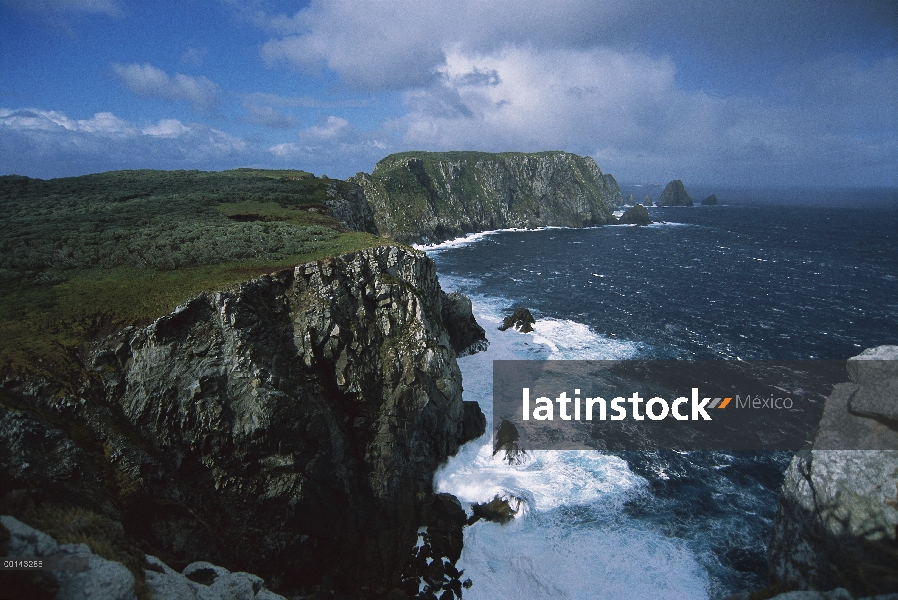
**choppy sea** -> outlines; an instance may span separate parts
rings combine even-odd
[[[871,346],[898,343],[898,205],[823,207],[745,203],[711,207],[648,209],[656,225],[488,232],[424,248],[436,262],[444,290],[460,290],[472,298],[475,316],[487,331],[490,350],[460,359],[466,400],[477,400],[490,419],[493,359],[643,359],[844,360]],[[455,494],[466,507],[509,492],[526,503],[510,525],[480,521],[467,528],[460,566],[474,583],[464,598],[624,598],[667,599],[718,598],[767,586],[766,546],[771,533],[783,474],[792,454],[781,452],[660,452],[534,451],[523,465],[511,465],[492,455],[490,434],[468,444],[436,474],[435,488]],[[498,324],[516,307],[528,307],[537,319],[534,333],[498,332]]]

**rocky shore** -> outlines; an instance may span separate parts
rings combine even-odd
[[[143,598],[162,574],[181,573],[197,560],[221,565],[222,573],[255,573],[268,589],[287,594],[335,591],[376,598],[399,589],[421,526],[431,519],[433,471],[464,442],[483,433],[484,418],[476,403],[463,402],[455,346],[467,351],[478,344],[476,330],[460,341],[443,324],[443,299],[433,263],[423,253],[397,247],[381,247],[303,265],[191,299],[146,327],[128,328],[100,337],[81,358],[83,381],[3,380],[0,410],[0,512],[69,538],[111,546],[110,553],[128,565]],[[455,298],[455,314],[464,313],[464,302]]]

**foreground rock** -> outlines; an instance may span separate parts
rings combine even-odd
[[[687,192],[681,180],[674,180],[668,183],[657,203],[658,207],[673,206],[694,206],[693,201]]]
[[[441,317],[440,290],[433,262],[420,252],[385,246],[297,267],[192,299],[146,327],[126,329],[99,341],[83,359],[85,380],[58,386],[45,381],[5,380],[0,408],[0,511],[41,512],[52,506],[78,506],[121,524],[129,539],[176,570],[203,559],[233,571],[258,573],[272,589],[284,593],[370,588],[384,594],[397,585],[432,495],[433,472],[483,423],[479,408],[461,402],[461,376]]]
[[[628,225],[637,225],[642,226],[651,224],[654,221],[652,221],[646,208],[641,204],[637,204],[637,205],[629,209],[620,217],[619,224]]]
[[[701,205],[704,206],[718,205],[718,200],[715,194],[712,194],[703,200],[702,199]]]
[[[0,592],[15,598],[60,598],[104,600],[137,600],[137,587],[134,575],[123,564],[96,556],[85,543],[59,545],[51,536],[8,516],[0,516],[0,522],[7,536],[5,544],[0,544],[0,555],[13,557],[70,558],[88,558],[89,570],[0,571]],[[275,594],[266,588],[262,579],[249,573],[232,573],[225,569],[205,562],[192,563],[179,573],[155,557],[147,555],[143,575],[148,594],[156,600],[284,600],[283,596]]]
[[[443,153],[407,152],[384,157],[370,174],[360,173],[350,180],[361,186],[372,209],[379,234],[404,243],[433,243],[462,236],[467,233],[505,228],[531,228],[551,225],[577,227],[600,225],[612,222],[612,211],[624,202],[617,183],[611,175],[603,174],[593,159],[562,152],[518,153],[447,152]]]
[[[447,294],[441,291],[441,318],[449,336],[450,343],[458,358],[487,350],[488,342],[484,329],[479,325],[473,315],[471,299],[459,292],[454,292]]]
[[[841,587],[858,596],[898,591],[898,461],[898,423],[893,418],[896,404],[895,383],[898,379],[898,346],[885,346],[866,351],[847,362],[851,382],[837,385],[826,402],[822,419],[812,450],[797,454],[787,469],[768,556],[772,579],[777,583],[800,590],[827,590]]]
[[[525,308],[516,308],[511,316],[505,318],[502,325],[497,329],[504,331],[510,328],[514,328],[522,333],[529,333],[533,331],[533,327],[535,320],[529,310]]]

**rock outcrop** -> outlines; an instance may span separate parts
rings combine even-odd
[[[626,204],[630,206],[635,206],[635,200],[634,195],[630,194],[627,199]]]
[[[512,153],[449,152],[445,153],[407,152],[388,156],[379,162],[371,175],[360,173],[349,180],[361,186],[372,209],[379,234],[404,243],[433,243],[462,236],[466,233],[504,228],[531,228],[549,225],[579,227],[611,223],[614,208],[624,203],[619,187],[612,176],[603,174],[593,159],[562,152]]]
[[[837,385],[826,402],[822,419],[811,450],[797,454],[787,468],[768,556],[773,581],[786,587],[805,590],[829,590],[841,587],[858,596],[898,591],[898,430],[898,423],[895,419],[898,376],[898,346],[887,346],[869,350],[847,362],[851,382]]]
[[[260,574],[273,590],[293,593],[335,587],[350,590],[366,585],[385,593],[397,585],[431,498],[433,471],[465,441],[482,433],[483,416],[476,404],[462,404],[460,371],[441,317],[441,294],[433,262],[421,252],[383,246],[308,264],[193,298],[146,327],[127,328],[101,339],[81,358],[85,380],[64,384],[6,379],[0,392],[0,512],[39,511],[48,506],[79,506],[120,523],[129,539],[177,570],[203,559],[228,569]]]
[[[61,598],[103,600],[137,600],[139,586],[130,570],[121,563],[98,556],[84,543],[59,544],[50,536],[25,524],[10,516],[0,516],[0,527],[6,531],[6,544],[0,544],[0,553],[4,556],[64,560],[87,559],[87,570],[0,571],[0,592],[12,598]],[[146,555],[143,573],[144,590],[155,600],[284,600],[283,596],[274,593],[266,588],[262,579],[249,573],[233,573],[221,567],[204,562],[191,563],[179,573],[155,557]]]
[[[701,202],[701,206],[711,206],[718,205],[718,200],[715,193],[710,195]]]
[[[488,342],[484,330],[477,322],[473,315],[471,299],[459,292],[453,292],[449,294],[441,293],[441,315],[443,323],[447,330],[450,342],[458,358],[488,349]]]
[[[377,227],[374,219],[374,215],[366,199],[364,191],[361,187],[350,182],[339,182],[329,186],[326,192],[325,205],[329,214],[339,221],[343,227],[349,230],[377,234]]]
[[[529,310],[525,308],[516,308],[511,316],[505,317],[503,324],[497,329],[504,331],[510,328],[514,328],[522,333],[529,333],[533,331],[533,327],[535,320]]]
[[[674,180],[668,183],[657,203],[658,207],[673,206],[694,206],[693,201],[687,192],[681,180]]]
[[[644,206],[649,207],[653,206],[653,200],[651,195],[647,195],[644,201]]]
[[[653,223],[646,208],[640,204],[637,205],[629,209],[622,215],[618,221],[619,224],[632,225],[637,225],[641,226]]]

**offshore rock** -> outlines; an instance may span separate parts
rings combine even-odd
[[[343,590],[375,585],[388,590],[395,585],[413,547],[437,466],[475,434],[478,408],[461,402],[461,376],[441,316],[440,290],[433,262],[421,252],[395,247],[380,247],[300,266],[194,298],[144,328],[128,328],[98,342],[83,360],[86,380],[67,389],[39,381],[5,380],[0,401],[0,506],[79,505],[119,522],[140,547],[177,569],[206,559],[232,572],[258,573],[274,591],[304,593],[330,581]]]
[[[476,503],[472,505],[473,516],[468,519],[468,526],[481,519],[502,524],[506,524],[513,520],[517,514],[521,504],[521,500],[510,496],[503,497],[501,494],[497,494],[491,501],[483,503]],[[517,508],[511,507],[514,502]]]
[[[647,195],[643,203],[645,207],[649,207],[653,206],[653,200],[651,195]]]
[[[711,194],[711,195],[704,199],[701,203],[702,206],[718,205],[718,200],[715,194]]]
[[[635,200],[634,195],[630,194],[627,199],[626,204],[630,206],[635,206]]]
[[[443,153],[408,152],[388,156],[379,162],[371,175],[360,173],[349,180],[362,187],[373,212],[379,235],[405,243],[433,243],[462,236],[472,232],[509,228],[532,228],[546,226],[583,227],[611,223],[614,208],[623,203],[619,187],[613,177],[603,174],[593,159],[562,152],[516,153],[447,152]]]
[[[796,454],[786,472],[768,555],[772,581],[794,588],[824,590],[843,587],[855,595],[870,595],[898,591],[898,487],[898,423],[880,412],[883,390],[894,408],[895,397],[891,392],[898,374],[898,346],[885,346],[869,350],[848,361],[849,383],[836,385],[826,402],[812,450]],[[856,399],[862,400],[866,414],[852,410]]]
[[[458,357],[468,356],[487,349],[488,343],[484,329],[478,323],[473,315],[471,299],[458,291],[447,294],[441,291],[441,315],[443,323],[447,330],[451,346]]]
[[[619,219],[619,224],[632,225],[638,225],[640,226],[652,224],[652,221],[646,208],[640,204],[637,205],[627,210]]]
[[[529,333],[533,331],[533,327],[535,320],[529,310],[525,308],[516,308],[511,316],[505,317],[503,324],[497,329],[504,331],[510,328],[514,328],[522,333]]]
[[[667,184],[658,201],[657,206],[694,206],[693,201],[687,192],[681,180],[673,180]]]

